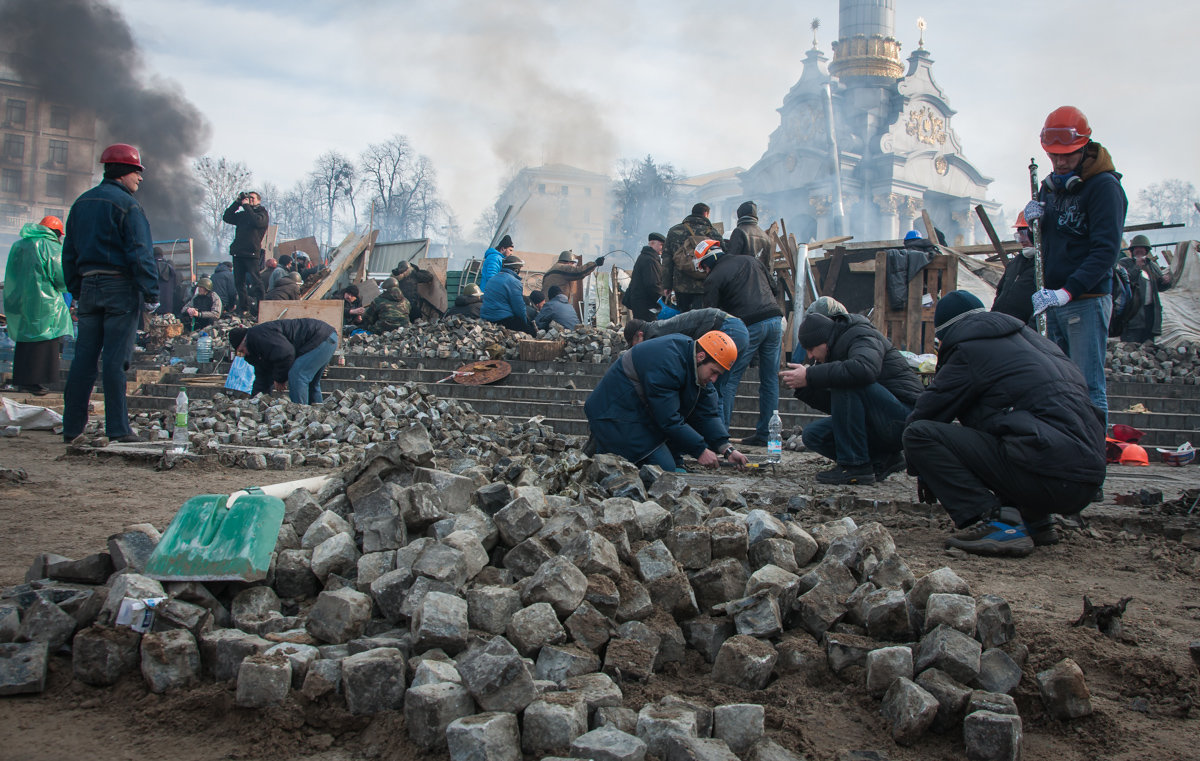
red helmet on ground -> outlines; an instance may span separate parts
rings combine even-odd
[[[1123,465],[1139,465],[1144,466],[1149,465],[1148,456],[1144,448],[1136,444],[1128,444],[1122,449],[1119,462]]]
[[[1029,225],[1024,215],[1023,211],[1019,212],[1019,213],[1014,226],[1015,229],[1028,229]]]
[[[144,171],[141,160],[139,151],[134,146],[122,143],[118,143],[109,146],[102,152],[99,163],[104,164],[125,164],[134,166],[140,171]]]
[[[1050,113],[1040,134],[1041,144],[1046,153],[1059,154],[1069,154],[1081,149],[1090,141],[1092,132],[1086,116],[1077,108],[1070,106],[1063,106]]]
[[[38,223],[41,225],[54,230],[61,235],[65,234],[65,230],[64,225],[61,219],[55,216],[46,216]]]

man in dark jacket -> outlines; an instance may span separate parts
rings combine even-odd
[[[713,330],[719,330],[730,336],[734,341],[739,357],[749,349],[749,336],[744,324],[741,320],[719,309],[713,308],[700,308],[663,320],[644,321],[636,318],[631,319],[625,326],[623,332],[624,338],[629,347],[636,346],[643,341],[671,334],[682,334],[696,339]]]
[[[248,280],[258,272],[262,242],[269,225],[269,216],[267,210],[261,204],[261,196],[256,191],[240,192],[235,200],[223,213],[223,222],[235,226],[236,230],[230,248],[233,265],[234,280],[238,294],[237,308],[248,315],[251,311],[247,291],[249,285]]]
[[[270,271],[265,284],[264,292],[272,290],[279,284],[280,280],[294,270],[293,264],[294,260],[292,256],[288,254],[282,254],[278,259],[275,268]]]
[[[940,341],[938,370],[928,390],[918,399],[903,438],[909,467],[925,486],[924,500],[939,499],[960,531],[946,543],[975,554],[1022,556],[1031,553],[1035,545],[1057,542],[1052,513],[1074,514],[1086,507],[1106,476],[1104,426],[1090,399],[1082,373],[1054,344],[1010,315],[985,311],[981,301],[965,291],[955,291],[940,299],[935,312],[935,331]]]
[[[666,239],[661,233],[653,232],[648,235],[648,244],[642,248],[632,271],[629,286],[624,295],[622,302],[632,313],[635,319],[649,321],[654,319],[654,314],[651,310],[655,308],[662,293],[662,260],[661,253]]]
[[[551,288],[557,285],[574,310],[583,299],[582,280],[604,263],[606,257],[600,256],[590,264],[585,265],[577,263],[572,251],[562,251],[559,256],[558,261],[544,274],[540,288],[548,295]]]
[[[396,280],[389,277],[383,284],[381,292],[366,309],[362,316],[362,326],[369,332],[379,334],[391,331],[410,324],[411,308]]]
[[[237,293],[234,281],[231,262],[220,262],[211,276],[214,291],[221,299],[224,314],[232,311],[236,302]]]
[[[768,283],[773,294],[778,301],[782,287],[773,268],[774,245],[763,229],[759,225],[756,202],[746,201],[737,208],[738,222],[724,247],[727,254],[731,256],[747,255],[756,258],[768,274]]]
[[[706,239],[721,241],[721,235],[709,220],[710,207],[703,203],[696,203],[682,222],[669,229],[664,247],[663,285],[664,293],[664,303],[670,303],[672,296],[680,313],[702,305],[704,291],[704,273],[695,268],[693,257],[696,245]]]
[[[558,324],[568,330],[572,330],[579,324],[580,320],[568,300],[567,296],[563,293],[558,285],[554,285],[549,289],[546,302],[535,317],[535,325],[540,330],[548,330],[552,322]]]
[[[1169,273],[1165,275],[1150,255],[1150,242],[1147,236],[1139,234],[1132,239],[1129,249],[1131,256],[1119,259],[1119,263],[1129,273],[1132,286],[1140,291],[1137,295],[1143,305],[1142,309],[1128,321],[1120,337],[1122,341],[1140,343],[1153,340],[1162,333],[1162,320],[1160,292],[1171,288],[1172,281]]]
[[[433,283],[437,280],[434,274],[421,268],[414,263],[402,262],[392,272],[392,276],[398,281],[399,286],[410,306],[409,319],[413,322],[419,319],[437,320],[443,310],[437,308],[421,294],[422,287]]]
[[[1034,258],[1037,252],[1033,245],[1028,226],[1022,211],[1018,216],[1015,226],[1015,235],[1017,242],[1021,244],[1022,250],[1007,262],[1002,279],[998,285],[992,307],[992,311],[1008,314],[1027,323],[1033,318],[1032,296],[1037,291],[1035,273],[1036,264]]]
[[[263,296],[263,300],[299,300],[301,297],[301,289],[302,279],[299,273],[295,272],[290,272],[278,281],[276,286],[269,291]]]
[[[248,328],[235,328],[229,332],[230,346],[255,369],[255,379],[252,394],[288,390],[290,401],[302,404],[319,404],[322,400],[321,380],[326,366],[336,350],[339,338],[335,328],[319,320],[309,318],[270,320]]]
[[[798,329],[799,342],[814,365],[808,366],[791,363],[779,376],[789,388],[794,389],[796,398],[813,408],[832,415],[806,426],[802,434],[805,446],[838,463],[832,468],[817,474],[816,481],[831,484],[871,484],[903,469],[902,436],[906,419],[924,387],[899,351],[862,315],[837,315],[832,318],[816,312],[806,316]]]
[[[106,436],[124,442],[145,441],[130,429],[126,404],[126,373],[131,357],[141,312],[154,313],[159,307],[158,273],[154,261],[150,228],[144,212],[134,195],[142,182],[143,168],[137,149],[127,144],[115,144],[103,150],[104,180],[74,201],[66,222],[62,256],[63,272],[67,287],[77,305],[78,335],[64,394],[63,437],[69,443],[82,433],[88,421],[87,405],[100,367],[104,391]]]
[[[482,291],[476,283],[468,283],[461,291],[456,298],[454,306],[447,310],[445,317],[455,315],[479,319],[482,299]]]
[[[181,296],[180,281],[178,274],[172,263],[165,259],[165,252],[159,247],[154,245],[153,250],[159,285],[159,299],[160,305],[155,314],[159,315],[174,314],[182,308],[182,301],[177,299]]]
[[[716,391],[711,383],[730,367],[736,358],[736,348],[729,336],[714,330],[695,340],[679,333],[643,342],[622,354],[610,367],[584,404],[595,452],[617,454],[636,464],[654,464],[670,472],[682,467],[682,455],[692,455],[703,467],[714,468],[719,464],[719,454],[740,467],[748,461],[729,443],[727,430],[719,415]]]
[[[696,264],[705,273],[703,306],[718,308],[740,319],[748,331],[749,349],[740,355],[733,369],[718,383],[723,419],[728,427],[730,423],[738,386],[745,371],[754,357],[758,358],[759,374],[759,414],[754,433],[739,442],[745,446],[767,446],[770,421],[779,404],[778,373],[782,348],[782,313],[771,291],[766,271],[760,261],[750,256],[732,256],[722,251],[718,241],[705,241],[705,248],[697,250]]]
[[[345,287],[342,292],[343,324],[343,333],[347,335],[359,328],[363,327],[365,308],[361,302],[359,289],[357,285],[351,284]],[[388,288],[387,282],[391,282],[393,288],[395,284],[393,279],[389,278],[384,284],[384,290]]]

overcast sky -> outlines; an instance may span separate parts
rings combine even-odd
[[[304,176],[319,153],[335,149],[355,159],[365,146],[399,132],[435,163],[442,193],[467,231],[515,167],[558,161],[610,173],[619,159],[650,155],[690,175],[752,164],[763,154],[785,94],[799,77],[814,17],[820,18],[819,43],[827,56],[838,31],[837,1],[765,0],[750,4],[696,0],[591,0],[582,3],[523,0],[329,1],[118,0],[154,74],[175,82],[212,122],[211,154],[245,162],[259,181],[288,187]],[[927,20],[926,46],[935,61],[933,72],[957,113],[951,122],[968,160],[993,180],[989,195],[1005,205],[1008,219],[1029,197],[1027,164],[1031,155],[1047,166],[1036,139],[1046,113],[1062,104],[1078,105],[1089,117],[1096,138],[1110,149],[1131,200],[1148,184],[1175,177],[1195,182],[1200,163],[1200,93],[1194,67],[1200,3],[1159,0],[1004,0],[896,0],[896,33],[905,58],[918,44],[917,16]]]

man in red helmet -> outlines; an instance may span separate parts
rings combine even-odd
[[[1042,252],[1044,260],[1044,285],[1032,298],[1033,314],[1047,313],[1048,336],[1079,366],[1087,382],[1091,401],[1106,417],[1107,404],[1104,368],[1109,324],[1112,311],[1112,270],[1118,258],[1128,201],[1108,150],[1091,139],[1092,131],[1084,114],[1075,107],[1063,106],[1050,113],[1041,132],[1041,145],[1050,158],[1052,172],[1042,183],[1037,196],[1025,209],[1025,217],[1031,224],[1040,219]]]
[[[142,181],[143,169],[138,149],[124,143],[106,147],[99,160],[104,166],[104,180],[74,201],[68,216],[62,256],[64,274],[68,290],[77,302],[78,339],[64,394],[63,439],[69,443],[83,432],[88,419],[87,406],[99,367],[104,389],[106,434],[111,439],[126,442],[145,441],[131,430],[126,409],[126,376],[141,311],[152,313],[159,308],[159,284],[149,224],[142,208],[134,196]]]

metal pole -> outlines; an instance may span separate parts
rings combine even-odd
[[[1044,289],[1044,267],[1041,247],[1040,218],[1032,221],[1027,220],[1030,226],[1030,231],[1035,251],[1034,255],[1035,273],[1035,286],[1038,291]],[[1038,169],[1035,158],[1031,157],[1031,161],[1029,165],[1029,173],[1032,199],[1037,200],[1039,188]],[[1045,310],[1036,317],[1037,330],[1042,336],[1047,336],[1047,319]]]
[[[816,294],[815,283],[812,278],[808,260],[808,244],[797,244],[796,269],[794,273],[793,294],[793,314],[791,322],[791,333],[796,341],[798,341],[798,329],[808,303],[807,282],[813,282],[813,293]]]
[[[823,87],[825,98],[825,107],[831,154],[833,165],[834,209],[834,236],[844,235],[844,209],[840,163],[840,156],[836,136],[835,122],[830,83],[826,82]]]

